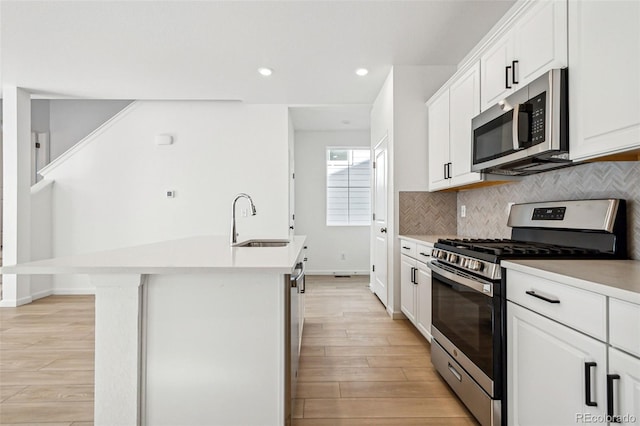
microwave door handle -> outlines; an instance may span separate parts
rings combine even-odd
[[[521,104],[516,104],[513,108],[512,131],[512,139],[514,152],[515,151],[522,149],[520,142],[519,133],[519,128],[520,110]]]

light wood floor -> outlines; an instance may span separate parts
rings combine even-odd
[[[45,424],[49,426],[93,425],[94,345],[94,296],[51,296],[17,308],[0,308],[0,425],[27,424],[32,425]]]
[[[307,277],[306,315],[294,418],[294,426],[375,425],[476,425],[471,415],[453,394],[431,365],[429,344],[407,320],[391,320],[383,306],[368,288],[369,276],[347,279],[324,277]]]
[[[294,425],[305,426],[408,425],[476,425],[469,414],[431,367],[428,343],[407,321],[391,320],[378,300],[368,289],[368,276],[347,279],[328,277],[308,277],[306,299],[307,308]],[[86,426],[93,424],[94,324],[94,298],[90,296],[51,296],[22,307],[0,309],[0,425]]]

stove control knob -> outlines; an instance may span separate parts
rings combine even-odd
[[[480,267],[480,263],[476,260],[471,260],[469,264],[469,269],[470,269],[474,271],[478,271]]]
[[[467,268],[469,264],[469,259],[467,258],[461,258],[460,262],[460,266],[464,268]]]
[[[443,259],[442,260],[446,259],[447,255],[446,252],[442,251],[439,251],[437,255],[439,259]]]
[[[458,259],[458,256],[455,254],[449,253],[447,259],[448,262],[452,263],[456,263]]]

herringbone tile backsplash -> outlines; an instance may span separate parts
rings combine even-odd
[[[466,218],[457,218],[457,233],[462,236],[482,238],[509,238],[511,230],[506,226],[508,215],[507,205],[510,201],[514,203],[565,200],[609,198],[627,199],[627,209],[629,257],[640,260],[640,162],[599,162],[586,164],[525,177],[521,181],[510,184],[458,192],[457,198],[458,212],[462,205],[466,205]]]
[[[445,234],[456,235],[456,217],[455,213],[457,200],[456,193],[399,192],[399,225],[401,235],[434,235]]]

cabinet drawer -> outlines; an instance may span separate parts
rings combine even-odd
[[[400,240],[400,253],[409,256],[413,258],[416,258],[417,245],[415,242],[411,242],[407,240]]]
[[[609,298],[609,320],[610,344],[613,346],[640,357],[640,305],[635,304],[618,299]]]
[[[557,282],[534,276],[517,271],[507,270],[507,278],[506,285],[507,299],[540,314],[576,329],[594,337],[602,341],[606,341],[606,296],[601,295]]]
[[[416,259],[422,262],[427,263],[430,261],[431,256],[431,252],[433,247],[425,244],[417,244],[416,249]]]

